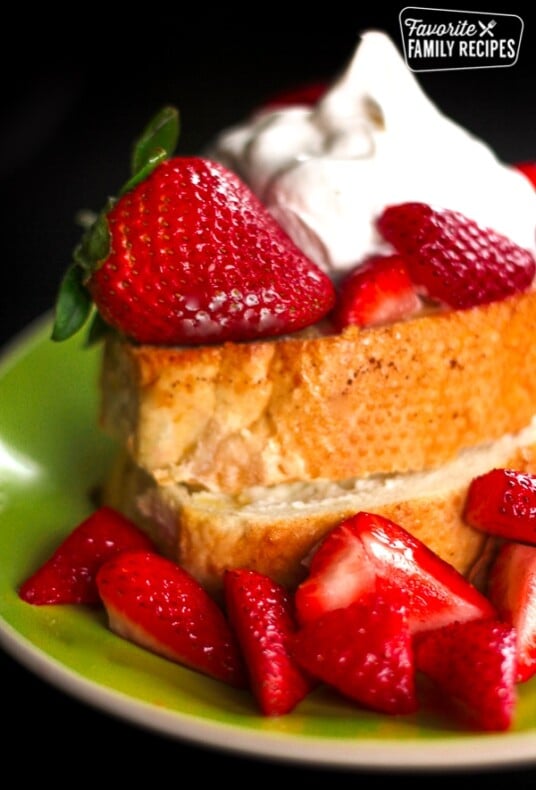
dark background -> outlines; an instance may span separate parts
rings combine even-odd
[[[4,49],[1,67],[0,184],[1,230],[0,341],[3,345],[52,306],[57,287],[79,235],[74,219],[78,208],[100,209],[107,194],[114,192],[127,176],[131,142],[154,112],[169,102],[180,107],[183,127],[178,153],[199,153],[217,131],[241,119],[262,100],[283,88],[336,75],[350,58],[361,30],[383,28],[400,45],[398,14],[403,5],[385,8],[374,2],[374,11],[343,12],[338,6],[300,9],[253,6],[250,15],[226,5],[213,10],[178,7],[173,14],[156,7],[121,13],[125,18],[109,20],[110,8],[78,7],[76,19],[43,8],[41,17],[24,10],[4,20]],[[227,755],[174,741],[114,720],[61,694],[0,653],[0,687],[5,695],[2,712],[12,740],[34,752],[24,758],[24,769],[67,776],[61,758],[68,752],[87,781],[101,781],[108,760],[117,775],[126,778],[152,774],[151,782],[165,776],[182,783],[191,769],[203,778],[205,765],[230,782],[257,780],[322,781],[367,779],[366,773],[307,768]],[[517,13],[526,21],[519,61],[513,68],[420,74],[419,79],[429,96],[450,116],[490,143],[505,162],[536,159],[536,107],[533,72],[536,64],[536,29],[525,11],[511,6],[501,8],[471,3],[469,9]],[[518,766],[506,771],[509,782],[521,787],[536,779],[536,773]],[[411,781],[429,785],[431,775],[423,773]],[[477,773],[478,778],[489,779],[490,773]]]

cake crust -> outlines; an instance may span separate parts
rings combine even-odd
[[[162,484],[176,482],[207,490],[236,494],[247,487],[321,478],[336,480],[382,473],[391,474],[441,467],[461,450],[517,431],[529,423],[536,410],[536,292],[529,292],[506,300],[466,310],[427,315],[383,327],[364,329],[349,326],[343,333],[188,348],[169,348],[139,345],[115,336],[106,341],[101,376],[101,426],[125,447],[134,461]]]

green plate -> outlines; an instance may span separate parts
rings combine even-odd
[[[383,716],[362,710],[320,687],[302,702],[292,714],[274,719],[259,716],[249,692],[239,692],[141,649],[108,631],[103,611],[84,607],[32,607],[18,599],[17,587],[45,559],[62,538],[93,509],[92,495],[109,466],[113,447],[97,428],[97,382],[99,351],[83,349],[78,338],[59,345],[49,340],[50,320],[46,316],[6,349],[0,364],[0,642],[7,651],[41,677],[79,699],[164,734],[246,754],[320,764],[388,769],[443,768],[507,765],[536,761],[536,680],[520,685],[516,719],[510,731],[499,734],[470,733],[424,702],[418,714],[402,717]]]

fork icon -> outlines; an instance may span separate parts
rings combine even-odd
[[[488,24],[484,24],[482,21],[478,20],[478,23],[481,28],[480,37],[484,36],[485,34],[489,34],[492,38],[494,34],[492,32],[493,28],[496,26],[497,22],[492,19]]]

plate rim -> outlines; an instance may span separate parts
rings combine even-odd
[[[83,703],[114,717],[166,736],[191,742],[200,746],[216,748],[236,756],[262,757],[304,765],[389,772],[394,770],[407,771],[483,769],[503,767],[520,768],[534,763],[534,733],[492,734],[479,734],[428,741],[418,739],[372,738],[364,740],[347,738],[328,739],[315,736],[250,730],[245,726],[208,720],[201,716],[165,709],[105,686],[65,666],[22,636],[0,616],[0,646],[15,660],[38,677]],[[239,739],[229,738],[229,733],[239,735]],[[357,746],[355,750],[349,749],[350,744]]]
[[[402,772],[436,770],[457,772],[469,769],[522,768],[536,763],[535,732],[478,733],[427,740],[416,738],[399,739],[385,736],[378,738],[326,738],[285,732],[259,731],[233,723],[211,720],[199,715],[165,709],[104,685],[64,665],[23,635],[0,615],[0,647],[16,661],[39,678],[81,702],[116,718],[166,736],[221,750],[233,755],[271,759],[300,765],[365,770],[383,773],[395,770]],[[41,342],[51,317],[50,310],[35,319],[0,348],[0,381],[24,355]],[[241,737],[230,738],[230,733]]]

